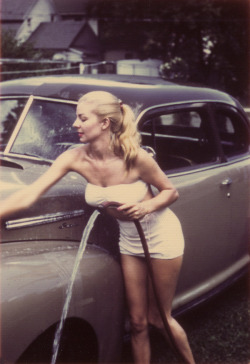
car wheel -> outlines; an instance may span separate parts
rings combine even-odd
[[[93,330],[89,324],[81,320],[74,318],[66,320],[61,338],[57,359],[57,363],[96,363],[98,360],[98,345],[96,336]],[[25,351],[16,363],[50,363],[52,359],[54,338],[57,326],[53,325],[36,339]]]

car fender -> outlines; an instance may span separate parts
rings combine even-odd
[[[2,329],[5,333],[3,340],[3,357],[10,362],[15,362],[22,353],[24,348],[28,347],[36,338],[53,325],[57,324],[60,320],[66,297],[66,293],[74,265],[79,243],[60,241],[41,241],[25,242],[21,241],[2,245]],[[96,246],[88,246],[81,261],[73,287],[72,295],[67,318],[75,317],[88,322],[95,332],[98,341],[100,357],[103,361],[108,353],[109,342],[118,346],[121,338],[117,333],[122,333],[123,321],[123,288],[121,272],[119,264],[112,256],[102,249]],[[15,347],[7,345],[9,337],[16,343]],[[102,336],[103,340],[99,341]]]

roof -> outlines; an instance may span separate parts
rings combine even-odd
[[[127,103],[138,110],[149,107],[153,105],[160,105],[181,102],[205,102],[209,101],[222,102],[241,108],[238,102],[226,93],[207,88],[188,86],[182,86],[161,80],[160,78],[134,76],[112,75],[77,75],[73,76],[49,76],[20,79],[10,81],[2,82],[1,86],[3,95],[32,95],[77,101],[86,92],[97,90],[102,90],[112,92],[125,103]]]
[[[61,15],[70,15],[74,14],[81,15],[86,13],[86,10],[89,0],[53,0],[57,13]]]
[[[47,22],[41,23],[38,27],[32,34],[28,40],[33,43],[34,47],[40,49],[66,50],[72,47],[79,49],[85,45],[86,48],[92,44],[96,38],[94,32],[90,29],[89,25],[84,22],[70,21],[59,21],[57,22]],[[78,45],[76,47],[73,42],[79,38],[80,33],[83,35],[80,43],[78,39]],[[92,31],[92,36],[93,40],[90,37]],[[86,35],[83,34],[86,33]],[[92,40],[92,42],[89,41]]]
[[[38,0],[1,0],[1,19],[2,21],[13,20],[19,20],[19,21],[24,19],[26,14],[30,11],[37,1]]]
[[[2,32],[11,32],[15,35],[19,29],[21,25],[21,23],[19,22],[12,22],[14,23],[10,22],[12,23],[5,23],[1,24],[1,28]]]

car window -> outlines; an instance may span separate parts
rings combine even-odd
[[[15,127],[20,116],[27,101],[27,99],[25,98],[20,98],[16,99],[2,99],[0,102],[1,113],[0,114],[0,151],[4,151]]]
[[[156,159],[160,166],[164,170],[168,170],[188,168],[194,168],[202,164],[212,162],[217,159],[216,150],[213,140],[208,120],[208,115],[202,110],[191,110],[176,110],[173,112],[164,112],[156,114],[144,122],[141,128],[142,144],[153,147],[156,153]]]
[[[216,122],[223,150],[226,157],[231,157],[236,156],[240,154],[248,152],[248,143],[249,145],[248,136],[248,132],[247,127],[239,114],[233,109],[218,107],[215,111],[215,122]]]
[[[10,151],[17,154],[22,154],[34,156],[38,156],[42,158],[54,160],[57,156],[75,144],[80,142],[76,132],[72,125],[76,117],[76,108],[75,104],[56,102],[41,100],[34,100],[27,114],[20,130]]]

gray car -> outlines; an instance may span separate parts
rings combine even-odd
[[[184,261],[173,306],[176,315],[206,299],[226,287],[245,272],[249,263],[249,255],[247,246],[249,215],[248,204],[249,166],[249,125],[246,114],[239,102],[227,94],[206,88],[181,86],[154,78],[119,76],[63,76],[30,78],[5,82],[1,86],[1,153],[1,199],[37,179],[51,164],[56,157],[68,148],[73,148],[80,142],[72,126],[75,116],[76,103],[82,94],[92,90],[106,90],[112,92],[124,102],[130,104],[136,112],[143,145],[154,157],[180,192],[180,198],[172,207],[182,223],[186,244]],[[15,362],[51,362],[55,332],[61,317],[82,233],[93,211],[84,201],[85,179],[74,173],[70,173],[50,190],[29,210],[17,213],[1,222],[1,308],[2,358],[4,363]],[[58,362],[118,362],[120,357],[125,314],[123,284],[119,262],[118,240],[119,231],[115,220],[101,212],[95,221],[73,285],[72,295],[60,343]]]

